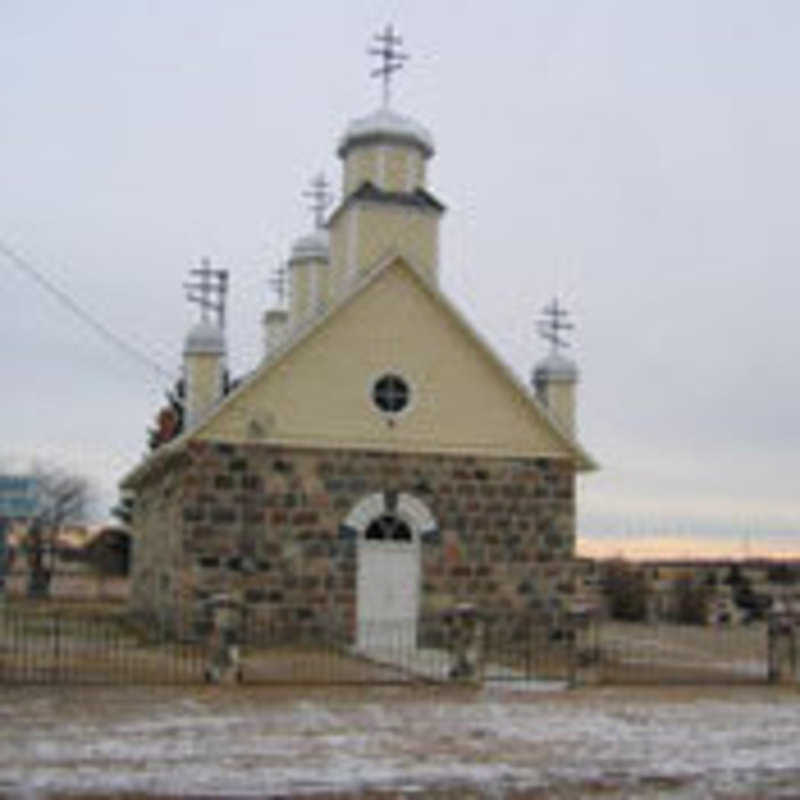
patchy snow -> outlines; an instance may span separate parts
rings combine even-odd
[[[580,787],[592,786],[606,797],[701,797],[796,796],[800,788],[800,695],[788,691],[744,690],[698,692],[643,692],[600,690],[555,694],[520,693],[508,686],[473,693],[423,689],[272,693],[266,690],[22,689],[0,691],[0,796],[28,798],[76,792],[217,795],[307,794],[401,787],[468,786],[498,797],[513,789],[538,788],[581,796]]]

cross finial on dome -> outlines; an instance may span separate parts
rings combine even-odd
[[[315,228],[318,230],[324,228],[324,212],[330,204],[333,196],[329,190],[329,185],[323,173],[319,172],[312,180],[310,186],[311,188],[302,192],[303,196],[312,200],[309,207],[314,213]]]
[[[561,348],[570,347],[569,343],[561,335],[562,331],[574,330],[575,325],[567,321],[569,312],[559,305],[558,298],[554,297],[551,303],[542,309],[542,317],[537,324],[537,329],[540,336],[550,343],[553,352],[557,352]]]
[[[224,328],[225,322],[225,309],[228,284],[228,270],[212,269],[210,258],[202,257],[200,268],[191,269],[190,274],[193,278],[192,282],[184,283],[189,302],[199,304],[201,311],[201,318],[204,322],[208,320],[210,310],[217,314],[217,322],[220,328]]]
[[[371,77],[381,77],[383,86],[383,106],[388,108],[390,97],[390,81],[392,73],[401,69],[404,61],[408,60],[409,55],[396,49],[402,42],[402,38],[395,33],[393,26],[390,22],[382,32],[372,37],[379,45],[371,47],[368,51],[369,55],[378,56],[381,60],[380,66],[372,70]]]

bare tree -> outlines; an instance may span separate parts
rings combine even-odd
[[[33,469],[37,485],[37,510],[28,527],[27,544],[29,567],[28,596],[39,597],[48,595],[55,562],[58,532],[64,524],[84,521],[89,495],[89,483],[86,478],[50,463],[46,465],[36,464]]]
[[[628,621],[644,621],[647,616],[647,597],[648,593],[645,575],[643,568],[637,564],[633,564],[622,559],[613,559],[606,562],[604,566],[603,588],[608,605],[610,618]]]

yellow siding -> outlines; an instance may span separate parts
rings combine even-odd
[[[552,381],[549,385],[547,391],[547,404],[550,409],[565,431],[574,434],[575,430],[575,384],[571,382],[559,381]]]
[[[188,413],[190,421],[199,421],[217,403],[222,394],[221,379],[221,356],[214,354],[194,354],[185,357],[188,382]]]
[[[340,214],[333,220],[329,230],[330,237],[329,253],[330,259],[328,289],[329,296],[334,303],[341,286],[345,283],[347,253],[348,227],[352,224],[350,218],[353,213],[357,213],[357,209],[351,207]]]
[[[435,211],[422,211],[414,207],[365,202],[359,202],[348,207],[335,218],[330,230],[330,296],[333,301],[350,287],[352,283],[391,255],[399,254],[419,268],[428,279],[436,283],[438,279],[439,217]]]
[[[349,152],[344,164],[343,177],[343,195],[346,197],[358,188],[365,180],[376,184],[377,162],[377,147],[354,147]]]
[[[416,174],[412,189],[423,188],[426,186],[426,163],[425,159],[421,158],[416,162]]]
[[[290,324],[292,327],[307,316],[309,305],[309,267],[307,263],[290,264],[291,275],[290,290]]]
[[[391,448],[404,451],[449,452],[515,456],[572,455],[535,409],[499,367],[401,261],[387,269],[288,353],[228,400],[211,421],[196,434],[202,438],[240,441],[250,439],[251,421],[268,421],[269,440],[293,445]],[[370,388],[376,377],[389,370],[401,373],[412,385],[412,403],[391,427],[370,401]]]
[[[290,262],[291,272],[290,326],[294,327],[307,321],[318,314],[329,304],[330,268],[328,263],[319,259]]]
[[[386,147],[384,173],[385,179],[383,188],[389,191],[409,192],[419,186],[418,179],[418,164],[423,161],[421,153],[414,148]]]
[[[401,254],[424,272],[429,279],[435,280],[437,274],[439,217],[434,211],[423,211],[410,207],[371,203],[361,205],[359,223],[358,262],[360,272],[364,272],[393,253]]]
[[[331,305],[331,270],[330,263],[324,263],[320,262],[316,267],[317,271],[318,293],[318,310],[326,308]]]
[[[424,185],[425,171],[423,154],[416,147],[385,144],[375,144],[367,146],[363,145],[352,149],[345,160],[343,188],[345,197],[360,187],[366,180],[386,191],[407,192]]]

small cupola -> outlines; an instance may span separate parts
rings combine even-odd
[[[559,305],[556,297],[551,304],[543,308],[543,317],[538,326],[539,334],[551,344],[551,352],[534,367],[532,375],[532,383],[537,398],[551,413],[559,425],[570,435],[574,435],[576,431],[576,396],[575,388],[579,378],[579,371],[574,362],[564,356],[560,351],[569,345],[562,336],[563,332],[574,328],[573,324],[567,321],[568,312]]]
[[[288,312],[283,309],[276,308],[267,310],[263,316],[262,321],[264,333],[264,340],[265,358],[269,357],[275,353],[286,338],[288,325]]]
[[[323,174],[319,174],[313,179],[310,189],[302,194],[312,199],[311,209],[314,214],[314,230],[296,240],[293,244],[288,262],[290,287],[290,298],[289,321],[292,328],[309,320],[318,314],[327,306],[329,293],[329,234],[325,227],[324,213],[330,202],[330,195],[327,182]]]
[[[329,218],[331,265],[330,291],[332,296],[339,296],[372,269],[394,256],[402,257],[433,285],[438,284],[439,242],[439,224],[446,207],[426,188],[426,163],[435,153],[433,137],[425,127],[410,117],[398,113],[390,105],[391,77],[409,56],[398,50],[402,40],[389,25],[374,38],[375,44],[368,52],[379,58],[378,66],[372,70],[372,76],[383,78],[383,94],[381,107],[366,116],[352,120],[338,143],[337,153],[343,162],[342,195],[338,205]]]
[[[435,152],[433,138],[426,128],[411,118],[400,114],[387,107],[381,107],[370,115],[352,121],[348,126],[338,145],[337,153],[344,163],[343,176],[343,197],[347,197],[365,183],[370,183],[384,192],[411,192],[426,186],[426,162]]]
[[[191,328],[185,339],[183,353],[186,384],[186,412],[187,428],[190,428],[211,411],[223,397],[225,376],[225,340],[223,331],[218,325],[208,320],[202,320]]]
[[[372,76],[382,79],[382,104],[376,111],[364,117],[353,120],[348,126],[338,145],[337,153],[344,163],[343,178],[343,200],[367,182],[383,192],[410,193],[425,186],[425,163],[434,153],[433,137],[426,128],[411,118],[397,113],[390,107],[392,75],[400,69],[410,56],[399,49],[403,41],[389,23],[381,33],[375,35],[368,54],[378,58],[378,66],[372,70]]]
[[[225,349],[224,332],[214,323],[207,320],[201,320],[190,329],[185,339],[183,352],[184,356],[203,355],[224,355]]]
[[[225,393],[226,375],[226,350],[224,330],[225,304],[228,281],[228,271],[212,269],[208,260],[204,258],[201,268],[191,270],[193,282],[185,284],[190,302],[198,304],[201,310],[201,318],[189,331],[184,341],[183,354],[183,366],[186,385],[185,410],[186,428],[191,428],[207,415],[221,400]],[[217,319],[211,319],[212,312]]]

